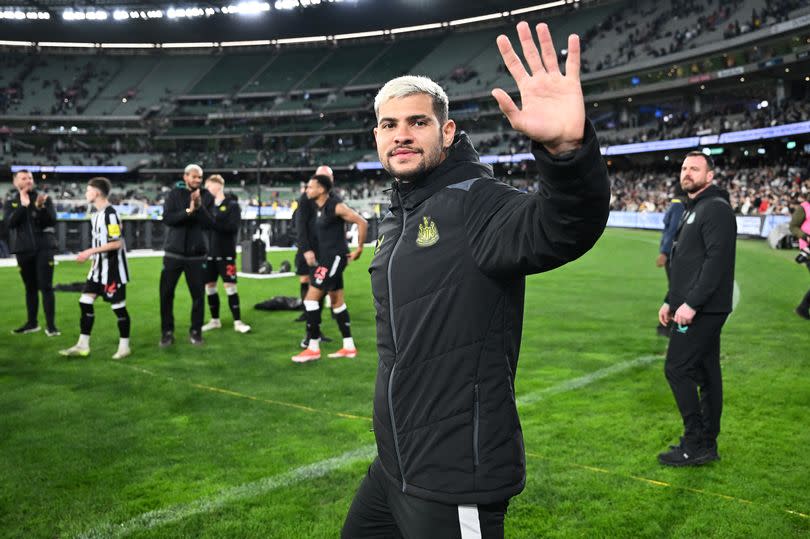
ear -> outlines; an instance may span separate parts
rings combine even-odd
[[[710,182],[712,182],[714,178],[714,171],[709,171],[707,175],[707,180]]]
[[[456,132],[456,123],[451,119],[446,122],[442,128],[443,144],[443,148],[448,148],[452,146],[453,142]]]

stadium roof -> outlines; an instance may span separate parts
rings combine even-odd
[[[568,4],[578,6],[579,0],[432,0],[225,0],[218,2],[203,0],[180,1],[176,3],[157,0],[42,0],[38,1],[0,0],[0,33],[4,40],[92,42],[208,42],[289,38],[305,36],[344,34],[413,26],[471,18],[534,6]]]

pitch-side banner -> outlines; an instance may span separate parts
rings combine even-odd
[[[609,227],[663,230],[664,226],[663,222],[664,212],[629,212],[611,211],[607,225]],[[790,221],[790,217],[782,215],[769,215],[765,216],[736,216],[738,235],[766,237],[774,227]]]

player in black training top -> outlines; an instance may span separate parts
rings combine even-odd
[[[205,180],[205,189],[214,197],[208,209],[213,221],[207,230],[208,244],[208,254],[204,269],[205,289],[211,314],[211,320],[201,328],[203,332],[221,328],[220,313],[220,301],[217,290],[217,278],[222,278],[234,322],[234,330],[240,333],[247,333],[252,328],[241,321],[239,298],[237,291],[236,240],[241,220],[241,210],[239,204],[233,199],[225,195],[223,177],[215,174]]]
[[[317,238],[316,265],[311,267],[308,290],[304,301],[307,326],[308,348],[292,358],[293,362],[302,363],[320,359],[320,331],[321,315],[319,302],[327,292],[330,296],[332,309],[343,338],[343,348],[328,356],[333,358],[344,357],[356,357],[357,352],[351,334],[349,314],[344,299],[343,271],[350,260],[356,260],[361,255],[367,232],[367,223],[365,219],[337,198],[330,194],[333,184],[329,177],[324,175],[316,175],[309,180],[306,191],[308,198],[316,203],[316,224],[315,229]],[[345,223],[353,223],[358,225],[358,248],[350,254],[346,237]]]
[[[99,295],[109,303],[118,320],[119,336],[118,350],[111,358],[116,359],[123,359],[131,354],[129,342],[131,323],[126,307],[126,285],[130,280],[120,218],[108,199],[112,184],[107,178],[97,177],[89,180],[85,195],[86,199],[97,210],[92,219],[92,246],[78,254],[76,261],[80,263],[92,258],[92,265],[79,300],[80,312],[80,335],[77,344],[70,348],[60,351],[60,355],[86,357],[90,352],[89,343],[94,320],[94,302]]]
[[[295,257],[296,273],[299,277],[300,289],[300,295],[302,302],[306,299],[306,295],[309,287],[309,275],[312,267],[316,265],[317,235],[316,228],[316,218],[317,208],[315,202],[307,197],[305,184],[304,189],[298,201],[298,205],[293,217],[295,223],[297,251]],[[332,169],[326,165],[320,165],[313,175],[326,175],[333,184],[331,195],[339,201],[343,200],[335,193],[334,182],[334,175]],[[299,322],[306,322],[306,316],[304,312],[294,321]],[[319,337],[323,343],[332,341],[322,333]],[[308,340],[305,336],[301,343],[301,348],[307,348]],[[321,310],[323,305],[321,300]]]

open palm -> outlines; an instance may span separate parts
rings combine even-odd
[[[525,22],[519,22],[517,29],[523,52],[531,74],[526,69],[506,36],[502,35],[497,38],[498,47],[507,68],[518,86],[522,108],[518,108],[510,96],[501,88],[493,89],[492,94],[513,128],[546,147],[552,153],[561,153],[576,149],[580,146],[584,135],[585,115],[584,101],[580,79],[580,45],[578,35],[569,36],[565,76],[560,72],[556,54],[548,27],[544,22],[536,26],[541,52],[537,49],[529,25]]]

